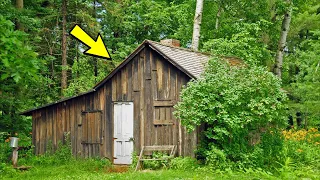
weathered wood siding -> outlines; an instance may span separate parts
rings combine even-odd
[[[174,110],[173,106],[179,99],[179,94],[182,88],[190,79],[189,77],[172,65],[160,55],[149,47],[145,47],[130,61],[116,73],[101,87],[97,91],[66,101],[33,112],[33,142],[35,146],[35,154],[43,154],[51,144],[54,150],[56,149],[59,141],[64,143],[64,133],[69,131],[73,154],[83,157],[101,156],[113,159],[113,102],[118,101],[130,101],[134,102],[134,150],[140,152],[141,146],[158,145],[177,145],[177,155],[186,156],[194,156],[194,152],[197,142],[197,132],[187,133],[186,130],[172,114]]]
[[[73,154],[78,156],[89,157],[97,156],[108,157],[105,137],[106,133],[105,128],[110,125],[106,123],[104,119],[105,111],[105,104],[101,104],[102,100],[100,99],[105,99],[105,95],[103,91],[100,91],[92,93],[85,96],[81,96],[49,107],[38,110],[33,112],[33,142],[35,146],[35,154],[41,154],[51,149],[56,150],[59,143],[65,143],[66,138],[69,136]]]

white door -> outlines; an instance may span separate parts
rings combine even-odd
[[[115,102],[114,105],[114,164],[130,164],[132,163],[133,141],[132,142],[133,134],[133,102]]]

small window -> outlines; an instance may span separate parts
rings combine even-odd
[[[154,113],[154,125],[173,125],[174,123],[173,114],[173,107],[167,107],[159,106],[154,108],[155,112]]]

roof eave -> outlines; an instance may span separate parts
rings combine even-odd
[[[92,89],[86,92],[82,93],[81,93],[77,95],[70,97],[64,98],[54,102],[47,104],[46,104],[42,106],[30,109],[19,113],[20,115],[31,116],[33,111],[34,111],[47,107],[52,106],[59,103],[73,99],[84,95],[89,94],[97,90],[94,89]]]

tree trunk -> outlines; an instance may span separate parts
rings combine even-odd
[[[284,50],[286,46],[286,41],[290,26],[291,16],[292,10],[292,6],[291,4],[289,8],[286,12],[283,19],[281,29],[281,33],[278,45],[276,56],[275,73],[281,80],[282,77],[282,68],[283,60]],[[291,3],[289,0],[288,3]]]
[[[62,0],[62,67],[61,84],[61,94],[63,97],[63,92],[67,87],[67,66],[68,68],[67,59],[67,42],[66,25],[67,5],[67,0]]]
[[[192,46],[191,48],[196,51],[197,51],[199,47],[200,31],[201,22],[202,18],[203,6],[203,0],[197,0],[196,4],[196,8],[194,20],[193,34],[192,41]]]
[[[222,5],[219,5],[219,7],[216,17],[215,29],[218,29],[219,27],[219,22],[222,10]]]
[[[93,59],[94,63],[94,71],[95,83],[97,83],[98,69],[98,62],[97,58],[94,57]],[[97,19],[96,16],[96,0],[94,0],[94,9],[93,16],[95,20]]]
[[[16,0],[16,4],[15,4],[18,11],[21,11],[23,9],[24,5],[24,1],[22,0]],[[23,25],[20,23],[18,19],[16,19],[16,29],[19,30],[24,31]]]

